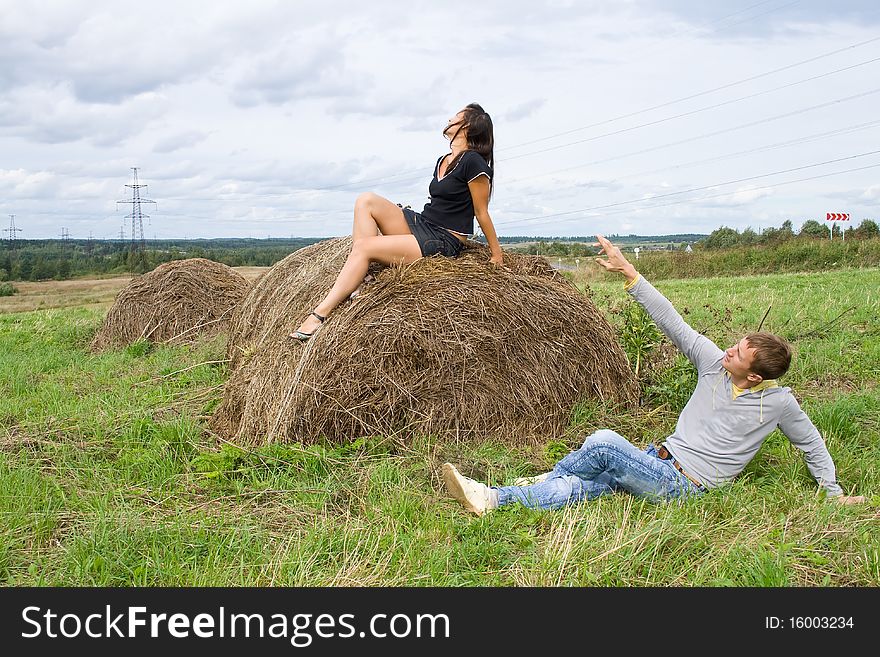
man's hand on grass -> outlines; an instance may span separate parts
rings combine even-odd
[[[833,498],[836,503],[844,505],[851,505],[864,503],[866,500],[865,496],[860,495],[858,496],[849,496],[841,495]]]

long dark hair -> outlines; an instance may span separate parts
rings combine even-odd
[[[467,149],[475,151],[482,156],[494,171],[494,133],[492,120],[489,114],[478,103],[470,103],[462,111],[462,120],[450,141],[454,140],[462,129],[466,129]],[[463,151],[448,165],[447,170],[452,170],[463,154]],[[490,194],[494,187],[491,183]]]

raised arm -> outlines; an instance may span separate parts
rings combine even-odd
[[[600,255],[604,253],[606,258],[596,257],[595,261],[607,271],[621,273],[625,276],[627,288],[631,286],[638,280],[640,275],[635,268],[623,255],[619,248],[613,245],[608,239],[601,235],[597,235],[598,243],[594,243],[593,246],[600,247]]]
[[[621,273],[625,276],[627,292],[642,305],[661,330],[685,355],[697,368],[698,372],[702,372],[723,357],[723,352],[710,340],[689,326],[666,298],[638,273],[634,266],[623,256],[619,248],[601,235],[597,235],[600,254],[604,253],[606,258],[596,257],[596,262],[608,271]]]
[[[490,183],[487,175],[481,175],[468,182],[468,185],[474,205],[475,217],[486,238],[491,254],[490,262],[498,265],[502,264],[503,255],[494,226],[488,211],[488,205],[490,190]]]

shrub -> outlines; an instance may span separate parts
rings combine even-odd
[[[637,377],[639,376],[641,364],[647,355],[657,347],[663,336],[656,325],[641,305],[631,301],[624,308],[622,312],[624,323],[619,332],[623,348]]]

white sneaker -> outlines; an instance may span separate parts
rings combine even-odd
[[[469,511],[479,516],[498,507],[497,493],[485,485],[474,480],[461,475],[451,463],[444,463],[442,469],[444,482],[449,494],[457,500]]]
[[[527,477],[523,477],[515,479],[512,485],[514,486],[521,487],[528,486],[543,482],[548,478],[551,473],[547,472],[538,475]]]

